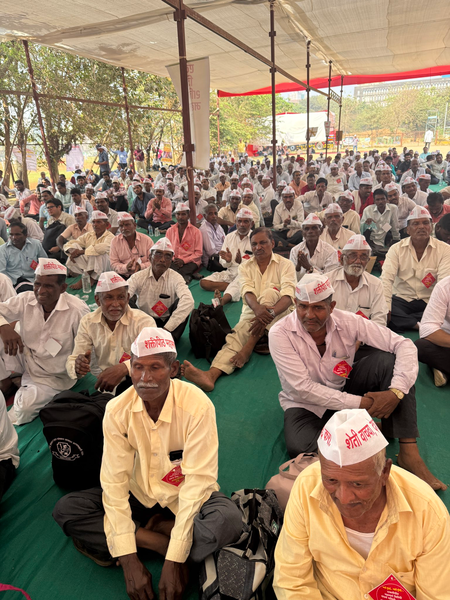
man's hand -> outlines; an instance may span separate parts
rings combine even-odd
[[[155,198],[154,201],[154,205],[153,203],[154,208],[160,209],[161,207],[161,201],[159,199]]]
[[[140,270],[140,266],[138,262],[137,262],[135,258],[132,258],[130,262],[127,265],[127,272],[131,274],[135,273]]]
[[[266,325],[270,324],[273,320],[273,316],[268,312],[268,307],[261,305],[257,305],[259,306],[254,309],[255,316],[260,322]]]
[[[71,249],[69,250],[70,258],[73,260],[79,256],[84,255],[84,250],[78,249]]]
[[[291,222],[291,218],[289,216],[288,218],[284,220],[284,226],[286,226],[286,227],[290,225]]]
[[[307,271],[311,269],[311,266],[305,253],[300,250],[298,253],[297,268],[295,270],[300,271],[302,267]]]
[[[49,252],[52,253],[56,253],[60,251],[60,248],[57,246],[50,248]]]
[[[125,376],[128,375],[128,370],[125,364],[122,363],[117,365],[110,367],[104,370],[99,376],[95,385],[95,389],[97,389],[103,392],[112,392],[116,386],[120,383]]]
[[[90,372],[91,349],[83,354],[79,354],[75,361],[75,370],[77,375],[84,376]]]
[[[136,554],[124,555],[126,556],[119,557],[118,561],[123,569],[128,597],[132,600],[154,600],[155,596],[152,585],[152,577],[150,573],[138,558]]]
[[[361,397],[361,400],[359,408],[361,409],[365,409],[369,411],[373,404],[373,400],[367,396],[363,396],[365,397]]]
[[[238,250],[235,257],[235,261],[237,264],[241,264],[242,260],[242,258],[241,253],[239,248]]]
[[[184,563],[179,563],[167,560],[165,560],[163,567],[159,584],[159,600],[181,600],[184,591],[188,582],[188,569]]]
[[[183,260],[179,258],[175,258],[173,259],[173,263],[176,267],[180,268],[185,264]]]
[[[232,254],[228,247],[227,247],[226,251],[220,251],[219,254],[220,258],[222,258],[225,262],[230,263],[231,263],[232,259]]]
[[[367,225],[370,225],[373,221],[373,219],[369,218],[365,221],[366,226]]]
[[[263,336],[266,328],[266,325],[256,318],[254,318],[251,322],[249,329],[249,333],[254,336],[259,338]]]
[[[6,324],[0,327],[0,336],[3,342],[5,354],[8,354],[12,356],[16,356],[18,351],[23,354],[24,345],[20,335],[16,332],[12,326],[8,324]]]
[[[380,392],[368,392],[364,395],[374,401],[368,412],[372,417],[381,418],[388,418],[395,409],[400,401],[396,395],[391,390]]]

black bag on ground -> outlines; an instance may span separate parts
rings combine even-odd
[[[189,326],[189,338],[192,349],[196,358],[205,358],[210,361],[224,345],[226,336],[232,331],[226,317],[222,306],[215,307],[200,303],[197,309],[194,309],[191,314]]]
[[[234,544],[226,546],[206,558],[201,565],[199,578],[200,588],[200,600],[263,600],[270,591],[274,567],[274,552],[282,524],[282,513],[275,494],[272,490],[246,489],[234,493],[231,498],[242,512],[243,531],[239,540]]]
[[[94,487],[100,484],[100,471],[103,448],[103,439],[102,422],[105,411],[106,405],[114,396],[108,393],[97,392],[91,395],[86,391],[79,393],[68,390],[56,395],[51,402],[40,411],[39,416],[44,426],[43,431],[52,455],[52,466],[54,482],[58,485],[72,491]]]
[[[42,242],[42,246],[47,253],[49,253],[50,249],[57,246],[57,242],[58,237],[62,234],[66,227],[62,222],[56,221],[47,227],[44,233],[44,238]]]

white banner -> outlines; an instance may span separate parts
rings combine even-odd
[[[66,172],[73,172],[77,169],[83,169],[84,163],[84,158],[82,150],[79,145],[74,145],[68,154],[65,155],[66,167]]]
[[[210,90],[210,70],[209,57],[204,58],[187,62],[189,95],[190,100],[189,105],[192,143],[196,146],[193,155],[193,166],[197,169],[209,169],[210,151],[209,114]],[[166,66],[180,101],[182,101],[180,73],[180,68],[179,64]],[[185,165],[185,156],[183,156],[182,164]]]
[[[37,159],[35,151],[33,149],[27,148],[26,151],[26,155],[27,171],[37,171]],[[22,155],[20,147],[13,147],[13,155],[17,162],[22,165]]]

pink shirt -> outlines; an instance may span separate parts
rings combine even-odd
[[[25,213],[25,205],[29,204],[28,214],[33,215],[38,215],[40,207],[42,204],[41,200],[38,198],[37,194],[32,194],[23,198],[20,202],[20,209],[21,213]]]
[[[154,222],[165,223],[172,220],[172,205],[171,201],[167,198],[163,196],[161,203],[161,208],[154,208],[155,198],[151,199],[148,203],[147,208],[145,214],[145,218],[149,219],[152,215]]]
[[[131,251],[128,243],[122,234],[115,236],[111,243],[110,252],[110,263],[113,270],[120,274],[127,274],[127,265],[133,258],[137,260],[140,259],[141,270],[150,267],[149,254],[150,249],[153,245],[153,242],[151,238],[141,233],[137,232],[136,233],[135,245]]]
[[[166,235],[167,239],[171,242],[174,250],[174,257],[179,258],[186,263],[194,262],[200,267],[203,251],[203,240],[202,235],[198,228],[197,228],[190,223],[188,223],[183,235],[181,242],[180,243],[178,224],[174,225],[167,230]]]

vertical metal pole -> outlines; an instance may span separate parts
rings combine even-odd
[[[28,41],[26,40],[22,40],[25,52],[30,79],[32,87],[32,92],[35,104],[44,150],[47,164],[53,188],[55,189],[55,182],[53,174],[52,165],[49,148],[47,143],[39,101],[39,96],[35,80],[29,52]]]
[[[127,92],[127,88],[125,76],[125,71],[123,67],[121,68],[122,74],[123,92],[127,123],[129,143],[130,149],[130,166],[134,171],[134,155],[133,153],[134,149],[133,145],[131,127],[129,109]]]
[[[179,0],[179,6],[174,15],[174,19],[177,23],[177,30],[180,66],[180,74],[182,97],[182,114],[184,138],[184,142],[183,149],[185,153],[186,160],[188,187],[188,193],[190,212],[190,220],[193,225],[196,225],[196,213],[194,189],[193,158],[194,145],[192,143],[190,120],[189,94],[186,49],[185,26],[186,14],[183,0]]]
[[[220,156],[221,151],[220,140],[220,104],[218,90],[217,93],[217,131],[218,149],[218,153]]]
[[[341,116],[342,106],[343,90],[343,86],[344,78],[345,77],[341,76],[341,83],[340,98],[339,111],[338,126],[338,130],[340,133],[341,125]],[[339,152],[340,148],[340,140],[337,145],[337,152]]]
[[[327,120],[329,124],[330,122],[330,104],[331,84],[332,62],[333,61],[329,61],[329,73],[328,84],[329,82],[328,88],[327,109]],[[326,131],[326,137],[325,154],[325,158],[327,158],[328,150],[328,144],[329,130],[328,133]]]
[[[306,89],[307,97],[307,121],[306,130],[307,128],[306,137],[307,146],[306,151],[306,169],[308,166],[309,157],[310,127],[309,115],[310,111],[310,45],[311,41],[309,39],[307,42],[307,62],[306,66],[307,72],[307,91]]]
[[[276,77],[275,54],[275,38],[276,34],[275,27],[275,21],[274,8],[275,0],[270,0],[270,30],[269,35],[271,42],[271,59],[272,65],[270,69],[271,77],[272,114],[272,154],[273,158],[272,163],[272,183],[274,190],[276,190],[277,178],[276,168],[277,164],[277,150],[276,127]]]

